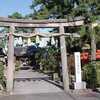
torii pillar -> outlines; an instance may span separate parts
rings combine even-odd
[[[67,92],[69,91],[69,79],[68,70],[67,59],[67,55],[66,46],[65,37],[66,36],[62,35],[60,37],[60,43],[61,55],[62,67],[63,81],[64,90]],[[64,31],[64,26],[60,26],[59,29],[60,34],[66,33]]]
[[[11,94],[13,89],[13,85],[14,73],[15,66],[14,65],[14,39],[13,35],[15,28],[14,26],[10,26],[10,32],[8,42],[8,60],[7,73],[7,92]]]

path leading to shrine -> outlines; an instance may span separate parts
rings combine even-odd
[[[76,94],[78,95],[71,93],[66,93],[61,89],[53,84],[50,83],[44,80],[49,80],[49,76],[42,73],[37,72],[33,71],[28,67],[30,66],[25,67],[27,68],[23,67],[25,68],[21,68],[25,70],[20,70],[15,73],[14,89],[12,95],[4,96],[0,96],[0,100],[100,100],[100,94],[98,93],[90,92],[92,93],[87,93],[80,95]]]
[[[47,93],[54,93],[61,92],[64,90],[62,90],[58,87],[53,84],[50,83],[45,80],[49,80],[50,77],[49,76],[42,73],[37,72],[33,71],[29,68],[30,69],[27,69],[28,67],[25,69],[26,68],[22,68],[25,70],[20,70],[16,72],[15,73],[14,89],[12,94],[14,95],[23,94],[32,94]]]

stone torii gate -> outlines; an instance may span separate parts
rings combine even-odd
[[[38,35],[39,36],[51,37],[52,36],[58,36],[60,37],[61,53],[62,69],[63,78],[63,82],[64,90],[67,91],[69,90],[69,81],[68,70],[67,59],[67,55],[65,41],[65,36],[68,35],[72,35],[72,34],[68,33],[65,33],[64,28],[65,27],[76,26],[80,26],[84,24],[84,18],[81,18],[83,17],[68,20],[66,19],[59,19],[43,20],[34,20],[20,19],[16,19],[4,18],[0,17],[0,26],[3,27],[8,27],[10,28],[10,32],[8,34],[9,39],[8,40],[8,58],[7,75],[7,90],[10,94],[12,92],[13,88],[14,72],[15,68],[14,61],[14,45],[13,47],[14,39],[14,35],[21,36],[25,37],[26,36],[23,32],[23,34],[16,34],[15,32],[15,28],[18,27],[36,28],[59,28],[59,33],[52,33],[48,35],[48,34],[39,33],[35,33],[27,34],[27,37],[36,36]],[[77,34],[73,34],[74,36],[78,37],[77,36]]]

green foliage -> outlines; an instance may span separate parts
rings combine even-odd
[[[0,42],[0,46],[1,48],[5,48],[5,47],[7,43],[7,37],[5,36]]]
[[[17,12],[15,12],[7,17],[10,17],[8,18],[19,19],[25,19],[30,17],[26,16],[24,17],[21,13]],[[29,33],[33,32],[34,29],[32,28],[23,28],[25,27],[21,28],[17,27],[15,31],[16,33],[21,32],[25,33]]]
[[[100,42],[100,35],[99,37],[100,33],[100,27],[98,26],[94,28],[96,36],[95,35],[96,39],[96,43]]]
[[[33,4],[29,7],[33,10],[33,18],[40,18],[38,19],[44,18],[42,19],[46,18],[50,18],[50,16],[53,16],[53,18],[56,17],[62,16],[61,17],[63,16],[65,11],[67,10],[68,12],[69,5],[68,7],[69,2],[68,1],[70,0],[63,0],[65,1],[59,0],[35,0],[31,3]],[[44,14],[45,12],[45,16]]]
[[[2,62],[0,62],[0,85],[4,86],[2,87],[5,88],[5,84],[6,80],[4,74],[4,66]]]
[[[18,59],[15,64],[15,69],[17,72],[20,68],[20,61]]]
[[[75,48],[76,46],[76,45],[83,46],[83,44],[88,43],[90,44],[88,45],[95,44],[96,46],[96,43],[92,43],[95,41],[91,41],[92,39],[92,34],[96,34],[96,37],[100,37],[99,36],[95,30],[91,30],[91,27],[90,22],[95,22],[95,21],[100,19],[100,14],[99,16],[100,10],[100,0],[34,0],[31,6],[32,11],[33,9],[33,14],[31,14],[33,19],[44,19],[49,18],[47,19],[51,18],[55,19],[62,18],[71,18],[69,17],[73,18],[79,16],[84,16],[85,18],[85,23],[90,25],[84,26],[83,25],[79,31],[80,35],[81,33],[81,39],[73,39],[75,40],[69,39],[70,40],[72,41],[70,43],[69,41],[68,48],[69,48],[71,47],[69,46],[75,43]],[[99,38],[97,38],[97,41],[99,41]],[[73,29],[70,29],[70,33],[71,31]],[[73,41],[78,41],[77,43]],[[93,48],[93,46],[91,46],[92,48]],[[68,41],[68,39],[66,40]],[[90,49],[92,50],[94,49],[92,49]]]
[[[67,18],[69,16],[73,17],[78,16],[86,16],[84,17],[88,16],[89,18],[93,18],[93,15],[98,15],[100,11],[100,1],[98,0],[35,0],[31,3],[33,4],[29,7],[33,10],[33,18],[50,18],[51,15],[53,19],[54,18]],[[43,12],[45,12],[45,15],[43,15]]]
[[[18,12],[14,12],[13,14],[8,16],[10,18],[17,19],[15,18],[19,19],[22,19],[23,18],[22,14]]]
[[[96,62],[96,66],[97,78],[97,86],[100,87],[100,61],[98,61]]]
[[[91,37],[90,28],[88,26],[82,25],[84,26],[81,26],[79,31],[80,35],[80,41],[83,45],[83,41],[84,43],[85,44],[90,43]],[[91,44],[89,44],[89,45],[90,45]]]
[[[96,61],[96,65],[94,68],[94,65],[90,63],[84,66],[83,67],[83,74],[84,72],[83,76],[85,77],[83,77],[86,82],[87,82],[87,87],[89,88],[93,88],[100,87],[100,61]]]
[[[46,71],[57,72],[58,63],[57,59],[57,55],[58,53],[57,48],[54,47],[54,46],[50,46],[46,48],[41,48],[39,52],[37,54],[36,52],[35,59],[36,57],[36,62],[39,63],[42,68],[43,71]]]
[[[87,87],[90,88],[95,89],[96,87],[97,81],[96,68],[94,65],[95,64],[90,63],[88,64],[83,67],[84,77],[84,78],[87,83]]]

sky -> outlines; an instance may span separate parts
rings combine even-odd
[[[14,12],[18,12],[22,14],[23,15],[25,15],[31,13],[32,11],[29,6],[32,4],[32,0],[0,0],[0,17],[7,17],[9,15],[13,14]],[[40,44],[40,46],[44,46],[48,43],[45,41],[48,41],[48,38],[46,38],[42,39],[42,42]],[[43,32],[47,32],[50,30],[48,29],[42,29],[44,30],[39,30]]]
[[[28,7],[32,4],[32,0],[0,0],[0,17],[8,17],[6,16],[13,14],[11,13],[17,12],[22,13],[20,14],[25,15],[30,13],[33,11]]]

